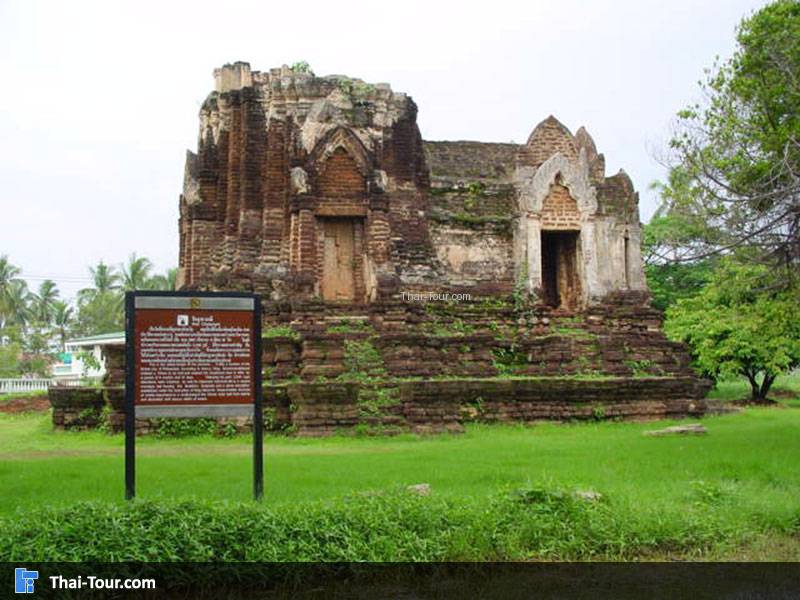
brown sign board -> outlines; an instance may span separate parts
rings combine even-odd
[[[254,395],[253,371],[254,367],[253,312],[170,309],[138,309],[135,321],[136,378],[135,401],[136,406],[251,403]]]
[[[133,362],[133,400],[137,416],[228,416],[252,414],[255,391],[257,332],[254,300],[248,297],[147,295],[134,298],[132,326]]]
[[[125,475],[127,500],[135,496],[135,422],[137,418],[245,416],[252,418],[254,443],[254,496],[259,500],[263,494],[263,465],[262,448],[263,426],[261,375],[261,304],[258,295],[245,293],[135,291],[126,293]]]

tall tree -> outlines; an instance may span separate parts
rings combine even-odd
[[[164,274],[159,274],[152,276],[148,282],[148,289],[172,291],[176,289],[177,272],[177,268],[171,268]]]
[[[91,297],[82,299],[78,304],[78,310],[76,328],[76,333],[83,335],[93,335],[121,331],[124,326],[124,313],[120,293],[107,290],[102,292],[97,292]]]
[[[84,299],[90,299],[95,295],[118,290],[120,282],[120,276],[113,267],[106,264],[101,260],[98,264],[93,267],[89,267],[90,274],[92,279],[93,287],[81,289],[78,293],[79,300]]]
[[[59,297],[59,291],[55,282],[48,279],[41,283],[37,292],[31,296],[32,305],[31,310],[33,319],[43,325],[49,325],[52,319],[55,303]]]
[[[776,0],[742,21],[737,32],[737,50],[729,60],[714,65],[702,86],[706,102],[692,106],[680,112],[677,131],[671,142],[672,166],[668,183],[661,188],[665,214],[691,217],[703,226],[683,247],[692,250],[677,260],[688,260],[745,247],[757,250],[751,257],[787,268],[788,279],[794,277],[800,264],[800,3],[795,0]]]
[[[153,267],[152,263],[147,257],[140,257],[135,252],[129,256],[128,262],[121,267],[123,289],[129,291],[146,289],[150,288],[150,277]]]
[[[2,255],[0,258],[0,328],[4,327],[6,323],[13,320],[12,310],[11,306],[12,302],[12,296],[19,292],[11,289],[17,287],[23,281],[17,277],[21,274],[21,270],[17,267],[9,262],[7,255]]]
[[[26,282],[24,280],[16,279],[9,283],[4,293],[3,303],[4,307],[5,319],[4,325],[15,325],[23,327],[31,321],[33,316],[31,306],[32,295],[28,289]]]
[[[52,316],[53,334],[58,338],[59,347],[61,352],[65,352],[65,344],[73,325],[73,310],[67,302],[56,300],[53,304]]]
[[[101,261],[97,265],[89,268],[93,283],[92,287],[83,289],[78,292],[77,313],[75,320],[75,332],[82,335],[92,335],[117,331],[122,328],[124,319],[122,295],[120,291],[122,278],[120,273],[114,268]]]

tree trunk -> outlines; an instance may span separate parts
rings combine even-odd
[[[757,379],[758,371],[747,369],[742,372],[749,381],[751,388],[751,402],[757,404],[765,404],[769,402],[767,399],[767,394],[776,377],[776,376],[765,373],[760,385]]]
[[[763,400],[761,401],[767,402],[767,395],[776,377],[776,375],[769,374],[765,373],[762,382],[760,392],[760,396]]]

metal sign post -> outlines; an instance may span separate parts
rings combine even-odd
[[[261,304],[259,295],[243,293],[135,291],[126,293],[125,462],[125,497],[129,500],[135,496],[135,423],[136,417],[191,417],[253,416],[253,438],[254,498],[259,501],[263,496],[263,399],[261,364]]]

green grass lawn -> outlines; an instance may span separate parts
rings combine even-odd
[[[536,424],[532,426],[470,425],[465,434],[422,437],[408,435],[391,438],[343,437],[310,440],[268,435],[265,441],[265,505],[279,508],[320,500],[336,501],[355,492],[385,490],[418,483],[429,483],[436,498],[479,502],[507,490],[533,486],[564,490],[593,490],[601,493],[613,510],[653,527],[690,526],[693,518],[709,519],[747,544],[702,550],[702,555],[754,559],[800,559],[800,411],[793,399],[784,399],[778,408],[748,408],[739,413],[703,418],[709,435],[689,437],[645,437],[641,432],[675,422],[623,423]],[[48,413],[0,414],[0,517],[35,508],[67,506],[79,501],[96,500],[123,505],[123,436],[91,432],[53,432]],[[196,437],[179,439],[150,437],[137,440],[137,492],[140,499],[191,499],[247,501],[251,498],[251,437],[230,438]],[[787,390],[796,384],[796,377],[779,385]]]

